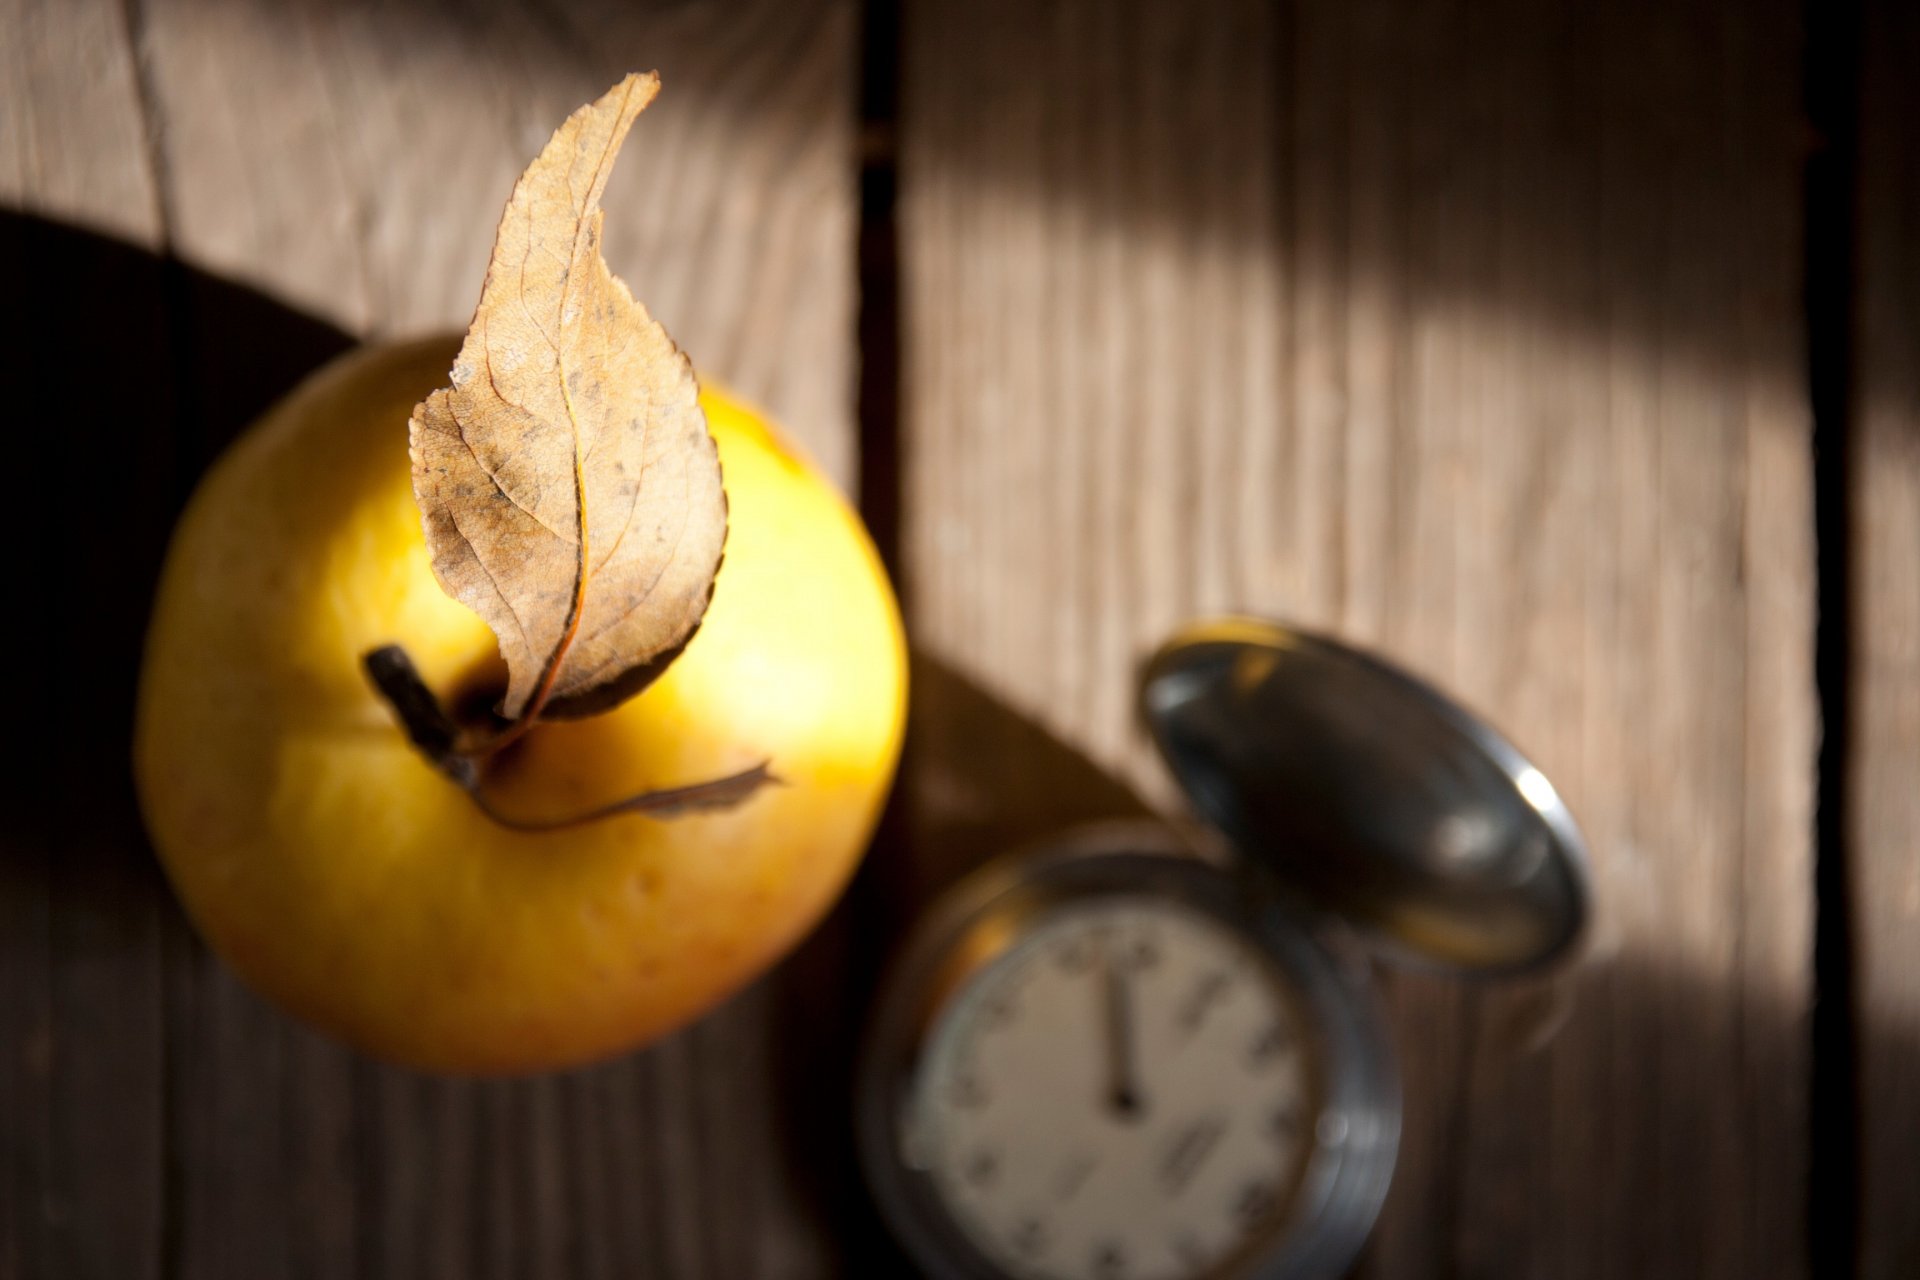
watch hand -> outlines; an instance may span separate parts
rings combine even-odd
[[[1135,1052],[1131,985],[1129,976],[1115,960],[1109,938],[1100,939],[1100,971],[1104,992],[1108,1077],[1108,1106],[1119,1116],[1130,1120],[1144,1113],[1145,1103],[1139,1087]]]

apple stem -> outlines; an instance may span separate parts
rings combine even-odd
[[[361,662],[372,684],[392,706],[411,742],[442,772],[469,790],[478,784],[479,764],[471,755],[460,750],[463,733],[422,678],[407,652],[400,645],[387,645],[367,652]]]
[[[584,812],[555,819],[525,819],[501,812],[483,790],[485,764],[531,726],[533,708],[499,732],[479,739],[462,730],[422,678],[407,652],[400,645],[386,645],[365,653],[361,661],[371,683],[393,709],[410,741],[437,769],[466,791],[478,809],[499,826],[519,832],[538,833],[568,829],[626,814],[666,817],[697,811],[728,808],[741,803],[764,786],[778,783],[767,760],[733,775],[686,786],[645,791]]]

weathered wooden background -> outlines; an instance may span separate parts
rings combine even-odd
[[[1128,718],[1134,662],[1183,617],[1229,609],[1281,614],[1382,648],[1488,711],[1560,783],[1592,842],[1601,913],[1592,951],[1562,983],[1472,990],[1430,977],[1386,979],[1409,1094],[1403,1162],[1365,1276],[1909,1278],[1920,1266],[1920,401],[1920,145],[1911,140],[1920,22],[1891,0],[1831,20],[1797,4],[1209,3],[512,0],[0,0],[0,347],[11,433],[9,666],[23,695],[0,854],[0,1278],[887,1276],[903,1269],[859,1188],[846,1133],[847,1048],[886,945],[916,902],[1010,840],[1170,796]],[[540,1081],[433,1082],[357,1060],[263,1007],[193,941],[144,847],[124,762],[134,659],[163,536],[199,469],[269,399],[348,341],[464,324],[505,190],[555,122],[631,67],[665,77],[607,197],[609,257],[705,369],[771,407],[867,508],[899,575],[917,651],[914,735],[896,806],[850,899],[789,963],[697,1028],[619,1064]],[[1805,287],[1815,262],[1854,264],[1828,312]],[[1820,351],[1847,384],[1816,428]],[[1820,636],[1845,640],[1836,678],[1815,680]],[[1816,547],[1816,489],[1845,516]],[[1845,110],[1821,111],[1810,76],[1841,86]],[[1817,772],[1823,717],[1847,730]]]

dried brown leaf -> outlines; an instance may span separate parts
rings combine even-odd
[[[725,541],[726,508],[717,455],[702,414],[691,364],[602,260],[600,199],[617,152],[633,121],[659,90],[656,75],[632,75],[566,121],[519,180],[501,221],[477,312],[452,371],[451,384],[417,407],[410,423],[413,480],[436,576],[447,593],[476,611],[497,635],[510,677],[501,711],[510,721],[604,710],[643,688],[690,639],[707,605]]]

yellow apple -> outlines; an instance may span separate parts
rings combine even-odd
[[[555,832],[526,835],[498,826],[412,748],[359,667],[365,650],[398,642],[444,699],[500,687],[504,676],[493,634],[435,583],[410,485],[406,424],[411,407],[446,379],[457,338],[357,351],[316,374],[251,429],[207,474],[170,545],[146,646],[136,721],[135,774],[149,832],[182,902],[205,938],[249,983],[290,1011],[378,1057],[452,1074],[528,1072],[598,1059],[639,1045],[695,1018],[767,968],[814,924],[839,894],[865,847],[897,759],[905,710],[905,650],[895,601],[860,522],[831,486],[752,412],[710,389],[703,395],[732,509],[725,559],[705,621],[690,646],[653,686],[609,714],[540,726],[501,757],[488,793],[514,817],[563,817],[638,791],[715,779],[767,760],[780,781],[731,810],[663,819],[627,815]]]

